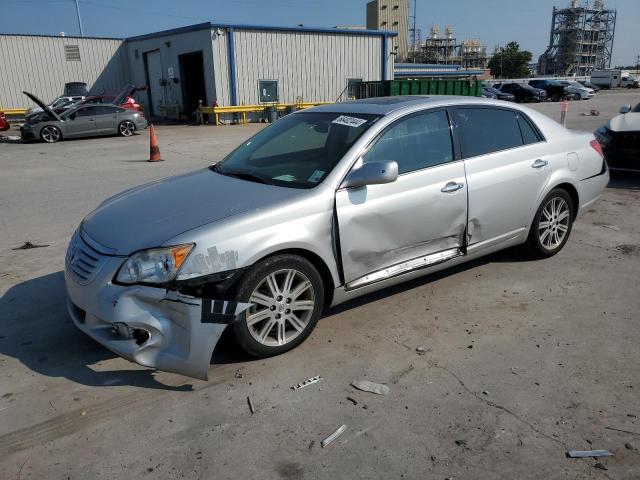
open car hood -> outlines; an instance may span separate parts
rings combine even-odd
[[[52,109],[48,106],[41,100],[37,97],[29,92],[23,91],[23,93],[27,96],[41,108],[42,110],[50,115],[60,121],[62,120],[60,116]]]

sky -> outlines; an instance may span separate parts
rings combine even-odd
[[[308,26],[333,27],[337,25],[365,25],[365,0],[137,0],[79,0],[80,9],[85,36],[126,37],[208,21],[216,22],[290,26],[301,24]],[[568,6],[570,0],[417,0],[416,24],[425,38],[432,25],[439,25],[442,32],[445,25],[452,25],[458,40],[478,38],[492,50],[495,44],[503,45],[510,41],[517,41],[523,48],[532,52],[535,60],[545,49],[548,43],[552,9],[554,5],[562,7]],[[0,0],[0,33],[47,34],[79,35],[75,0]],[[619,10],[614,45],[613,65],[634,65],[640,49],[640,0],[605,0],[605,7]]]

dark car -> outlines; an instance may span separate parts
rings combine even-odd
[[[582,84],[584,86],[593,90],[595,91],[593,92],[597,92],[601,90],[601,87],[598,86],[588,81],[584,80],[578,80],[578,83]]]
[[[0,131],[4,131],[9,130],[10,126],[5,116],[4,112],[1,112],[0,110]]]
[[[605,157],[609,166],[612,171],[629,171],[640,172],[640,103],[633,108],[629,105],[623,106],[620,110],[620,115],[613,118],[605,125],[596,130],[595,134],[603,149]]]
[[[551,79],[534,79],[529,81],[529,85],[535,88],[544,90],[547,94],[547,98],[551,99],[552,101],[557,102],[567,98],[568,93],[565,87],[556,81]]]
[[[547,97],[547,93],[542,89],[532,87],[527,84],[513,82],[508,83],[501,83],[493,86],[504,93],[512,94],[515,98],[515,102],[525,103],[546,101]]]
[[[506,101],[515,101],[515,96],[510,93],[503,92],[496,88],[484,85],[483,87],[483,91],[487,91],[485,92],[492,94],[496,99]]]

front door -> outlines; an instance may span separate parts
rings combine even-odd
[[[543,193],[550,174],[549,164],[566,161],[566,154],[552,154],[540,133],[524,115],[509,108],[489,107],[461,107],[451,110],[452,120],[460,145],[465,164],[469,198],[468,233],[468,243],[470,251],[477,246],[488,246],[508,240],[523,233]]]
[[[79,109],[66,120],[65,125],[65,137],[88,136],[96,135],[96,128],[95,115],[97,112],[97,106],[91,105]]]
[[[431,110],[400,119],[384,131],[360,161],[397,161],[399,169],[399,178],[393,183],[353,188],[341,188],[335,193],[342,262],[347,288],[354,288],[458,255],[463,244],[467,213],[467,191],[463,161],[455,161],[448,116],[446,110]]]

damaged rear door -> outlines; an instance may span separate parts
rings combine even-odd
[[[341,188],[335,193],[342,263],[347,290],[357,288],[386,278],[452,258],[461,254],[467,215],[467,191],[464,164],[455,157],[448,114],[445,109],[434,109],[401,118],[384,130],[354,168],[367,161],[397,161],[399,176],[395,182],[354,188]]]

